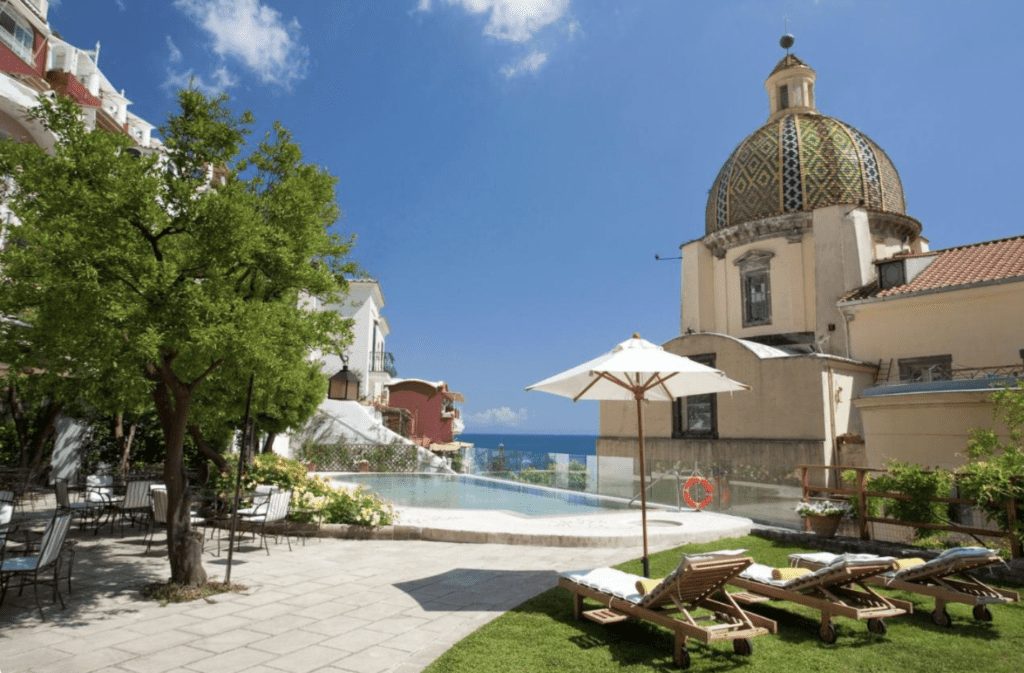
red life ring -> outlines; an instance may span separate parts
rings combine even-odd
[[[713,487],[709,481],[702,477],[692,476],[685,484],[683,491],[684,499],[690,507],[697,509],[701,509],[710,504],[713,498]],[[698,505],[694,500],[690,494],[691,487],[699,482],[705,491],[705,497]]]

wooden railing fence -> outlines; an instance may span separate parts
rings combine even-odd
[[[803,501],[820,498],[822,494],[847,498],[856,497],[858,532],[861,540],[871,540],[869,523],[888,524],[923,529],[963,533],[974,535],[1008,539],[1013,558],[1022,558],[1022,548],[1020,539],[1014,531],[1017,518],[1016,500],[1010,497],[1005,504],[1008,525],[1006,530],[971,527],[953,523],[947,524],[906,521],[892,518],[868,516],[868,497],[877,497],[895,500],[910,501],[912,496],[897,492],[867,491],[867,477],[870,472],[885,473],[884,469],[827,465],[800,465],[802,476]],[[976,506],[975,500],[967,498],[928,497],[922,499],[931,502]],[[810,479],[810,470],[824,470],[826,475],[832,472],[833,478],[825,481],[834,486],[812,485]],[[841,472],[856,471],[856,476],[853,489],[843,486]],[[805,530],[809,530],[809,522],[805,520]],[[1021,477],[1013,477],[1016,484]]]

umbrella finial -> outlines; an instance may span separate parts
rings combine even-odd
[[[635,339],[639,339],[641,338],[639,334],[639,333],[634,332],[632,338]]]

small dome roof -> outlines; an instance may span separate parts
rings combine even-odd
[[[743,140],[722,167],[710,191],[706,211],[706,233],[710,234],[731,226],[782,214],[813,211],[818,208],[840,204],[860,205],[871,211],[905,215],[905,201],[901,180],[892,162],[880,147],[857,129],[835,118],[813,113],[792,113],[774,118]]]

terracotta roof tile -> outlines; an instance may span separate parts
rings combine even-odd
[[[935,256],[935,260],[915,278],[911,282],[880,291],[877,280],[845,295],[840,301],[855,301],[874,298],[879,298],[946,288],[951,289],[971,284],[1019,277],[1024,278],[1024,236],[991,241],[910,256],[916,257]]]

